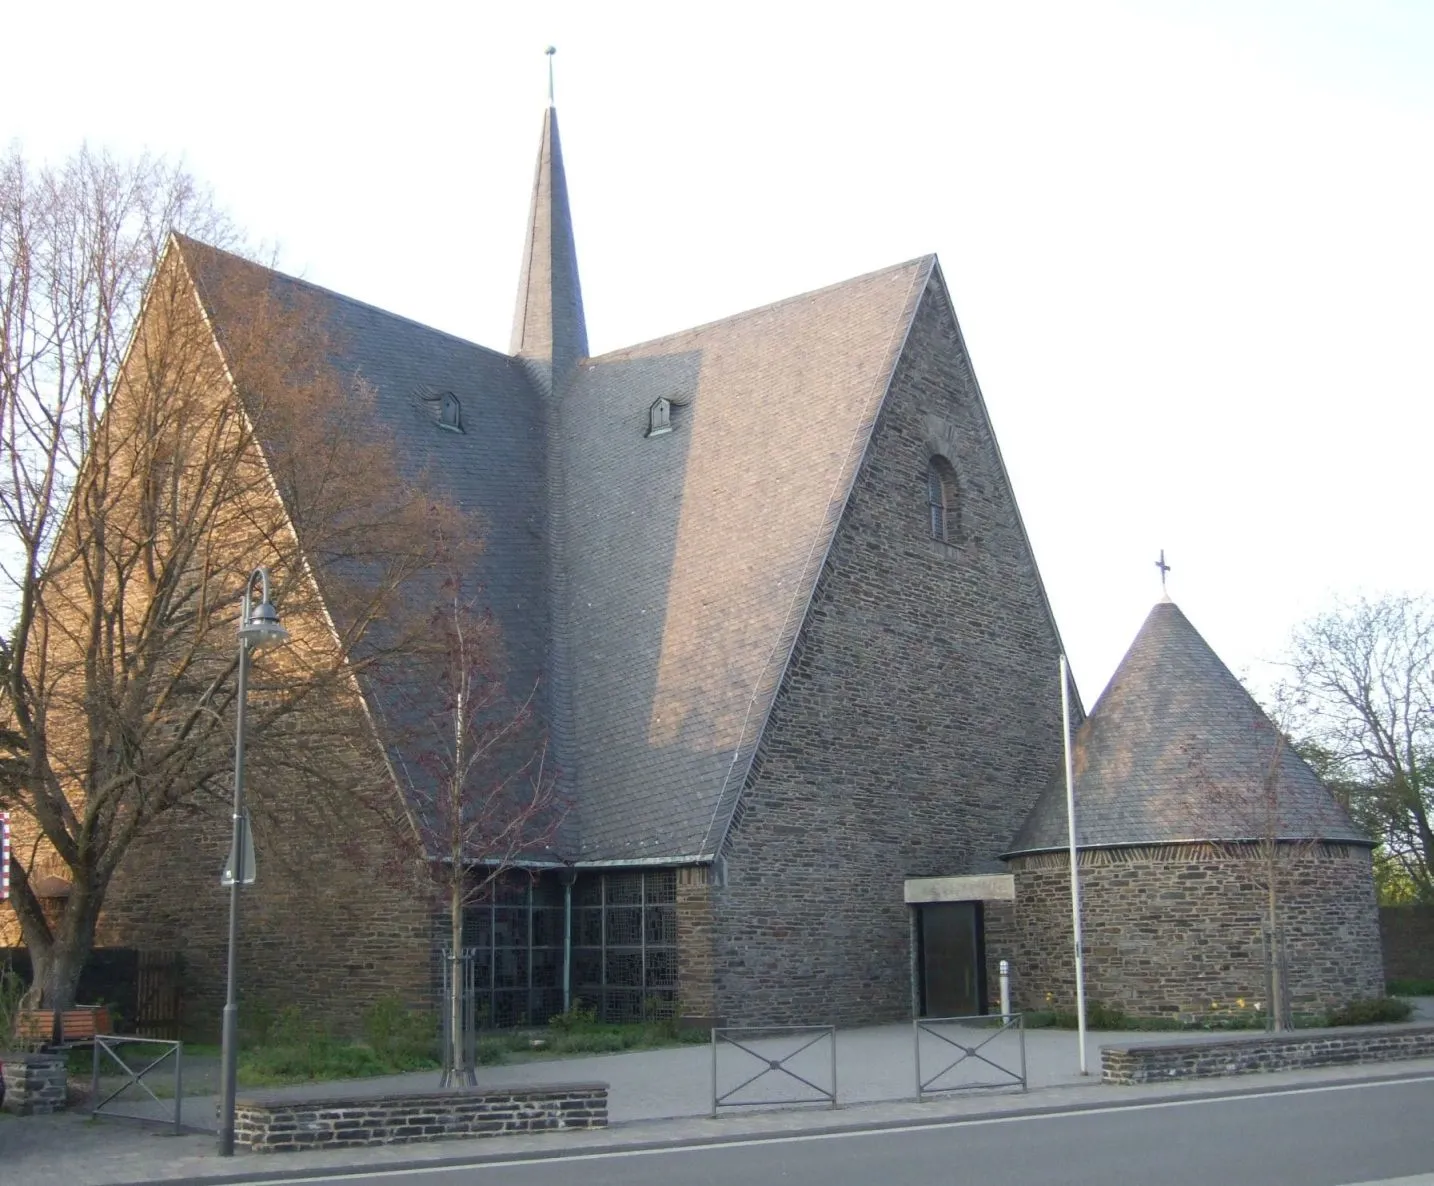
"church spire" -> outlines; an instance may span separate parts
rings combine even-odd
[[[571,217],[555,107],[551,103],[551,68],[553,51],[549,48],[549,105],[545,112],[510,348],[510,353],[550,367],[550,380],[556,387],[570,367],[589,354]]]

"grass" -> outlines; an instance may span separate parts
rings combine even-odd
[[[364,1015],[364,1041],[334,1038],[321,1026],[306,1020],[299,1011],[290,1007],[266,1019],[259,1011],[240,1055],[238,1073],[241,1086],[258,1087],[339,1079],[373,1077],[439,1068],[437,1022],[431,1014],[409,1012],[393,999],[379,1002]],[[589,1011],[577,1010],[552,1019],[547,1027],[481,1032],[477,1045],[478,1065],[495,1065],[571,1056],[644,1050],[709,1039],[704,1031],[683,1032],[674,1020],[621,1024],[599,1023]]]
[[[1261,1030],[1267,1027],[1264,1011],[1248,1008],[1241,1001],[1223,1006],[1217,1004],[1208,1012],[1155,1017],[1126,1015],[1122,1010],[1093,1001],[1087,1005],[1087,1029],[1093,1031],[1174,1032],[1240,1030]],[[1412,1011],[1407,1002],[1391,997],[1352,1002],[1328,1013],[1296,1014],[1292,1017],[1293,1028],[1298,1029],[1385,1023],[1406,1020]],[[1078,1020],[1073,1010],[1039,1010],[1025,1013],[1026,1028],[1078,1029]]]
[[[238,1064],[238,1084],[250,1088],[344,1079],[360,1079],[440,1068],[437,1019],[431,1014],[411,1011],[392,999],[380,1001],[364,1014],[362,1041],[335,1036],[292,1006],[276,1012],[253,1006],[247,1011]],[[683,1031],[673,1019],[624,1024],[599,1023],[590,1011],[578,1010],[553,1018],[546,1027],[481,1032],[477,1045],[478,1063],[491,1066],[589,1054],[601,1054],[650,1049],[709,1040],[705,1031]],[[161,1048],[142,1044],[118,1044],[115,1051],[132,1067],[141,1068],[161,1053]],[[68,1051],[68,1067],[75,1078],[89,1078],[94,1053],[87,1047]],[[218,1060],[221,1048],[213,1044],[185,1043],[185,1060]],[[173,1069],[166,1063],[144,1081],[163,1097]],[[102,1076],[108,1080],[123,1077],[119,1067],[107,1056],[102,1061]]]
[[[588,1021],[570,1027],[549,1025],[546,1029],[505,1031],[480,1035],[478,1046],[479,1065],[494,1065],[509,1062],[570,1056],[577,1054],[601,1054],[660,1048],[683,1044],[708,1042],[711,1036],[703,1030],[683,1030],[672,1021],[661,1021],[621,1024],[608,1024]]]
[[[239,1058],[238,1081],[241,1086],[258,1087],[339,1079],[364,1078],[434,1069],[439,1066],[435,1050],[377,1051],[365,1043],[326,1039],[301,1045],[261,1046],[242,1051]]]

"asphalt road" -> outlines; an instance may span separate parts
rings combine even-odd
[[[1045,1115],[1021,1115],[922,1127],[651,1150],[638,1153],[598,1153],[562,1158],[302,1179],[306,1186],[343,1183],[410,1186],[729,1186],[733,1183],[781,1183],[785,1186],[1038,1186],[1043,1183],[1064,1186],[1343,1186],[1434,1174],[1434,1075],[1394,1082],[1336,1086]]]

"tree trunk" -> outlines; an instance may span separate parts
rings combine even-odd
[[[1278,895],[1275,870],[1271,868],[1269,872],[1267,895],[1268,954],[1271,970],[1271,999],[1270,1006],[1273,1032],[1286,1032],[1290,1027],[1290,1019],[1286,1014],[1284,972],[1281,959],[1282,947],[1278,925],[1277,909]]]
[[[62,1010],[74,1007],[80,976],[93,948],[101,896],[77,885],[63,902],[63,907],[53,926],[43,930],[27,923],[22,912],[22,932],[32,962],[32,986],[39,989],[39,1006],[48,1010]]]
[[[460,873],[455,873],[450,889],[450,945],[452,960],[450,974],[449,1027],[451,1046],[449,1054],[454,1078],[461,1081],[472,1070],[466,1066],[465,1035],[463,1031],[463,963],[461,959],[463,935],[463,886]]]

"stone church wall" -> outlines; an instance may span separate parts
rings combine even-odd
[[[935,281],[924,296],[871,445],[826,562],[727,842],[725,884],[712,886],[715,1010],[730,1023],[811,1022],[854,1024],[911,1016],[911,925],[902,890],[904,878],[990,871],[1059,759],[1058,645],[1017,510],[947,299]],[[927,465],[938,452],[950,461],[959,489],[947,544],[932,539],[927,494]]]
[[[1082,852],[1080,861],[1087,1000],[1143,1016],[1231,1012],[1242,999],[1249,1010],[1267,997],[1262,932],[1266,893],[1258,862],[1233,847],[1193,843]],[[1284,926],[1292,1009],[1310,1013],[1383,993],[1378,917],[1368,849],[1351,845],[1332,845],[1286,854],[1280,873],[1280,910]],[[1019,955],[1018,1001],[1024,1009],[1072,1008],[1075,1000],[1068,859],[1065,853],[1046,853],[1013,858]]]
[[[241,891],[238,961],[241,1026],[253,1022],[256,1007],[271,1013],[291,1004],[340,1033],[360,1033],[364,1010],[382,996],[394,995],[418,1007],[432,1004],[432,910],[411,891],[394,886],[386,842],[361,811],[339,814],[335,797],[298,794],[297,788],[251,787],[256,851],[256,883]],[[134,844],[111,889],[97,935],[101,944],[181,952],[184,960],[185,1032],[194,1040],[215,1040],[224,997],[229,890],[220,887],[220,874],[230,843],[229,804],[206,803],[169,812],[157,833]]]

